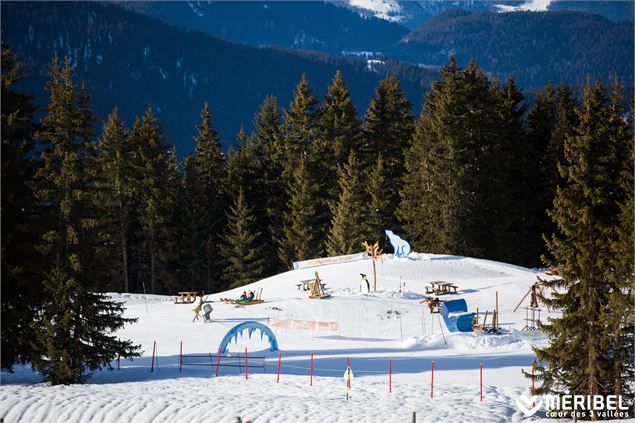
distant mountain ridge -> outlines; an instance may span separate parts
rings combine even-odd
[[[616,73],[625,84],[633,84],[633,22],[614,22],[595,14],[568,11],[550,12],[472,13],[456,8],[437,15],[404,37],[394,49],[387,53],[391,56],[408,62],[438,65],[446,62],[448,54],[454,54],[462,65],[474,58],[480,66],[494,75],[502,77],[511,76],[523,87],[533,87],[545,85],[549,81],[564,80],[573,85],[583,85],[587,77],[598,78],[607,81]]]
[[[213,124],[220,132],[225,147],[232,144],[242,123],[249,132],[253,116],[267,94],[277,95],[280,107],[288,107],[296,83],[304,72],[319,97],[324,94],[337,69],[341,70],[360,113],[364,113],[380,79],[389,73],[397,73],[411,101],[418,105],[424,92],[436,76],[436,72],[388,61],[370,64],[364,60],[340,58],[307,51],[292,51],[276,48],[259,49],[214,38],[197,31],[187,31],[119,7],[90,2],[34,2],[30,3],[2,2],[2,41],[17,52],[29,76],[21,84],[21,90],[35,94],[39,105],[44,106],[47,100],[43,90],[51,57],[69,55],[78,77],[86,80],[92,97],[92,107],[102,121],[116,105],[128,125],[132,124],[135,115],[141,115],[149,105],[153,107],[169,138],[181,156],[190,152],[194,145],[192,140],[203,103],[208,100],[213,116]]]
[[[365,17],[351,10],[331,3],[320,1],[271,1],[267,2],[225,1],[130,1],[114,3],[120,6],[149,16],[169,24],[189,29],[198,30],[213,36],[254,46],[274,45],[286,48],[315,50],[338,55],[344,51],[380,51],[397,42],[408,32],[407,27],[370,16]]]

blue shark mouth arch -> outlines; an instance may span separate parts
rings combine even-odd
[[[239,324],[230,329],[223,338],[219,347],[221,353],[226,353],[228,345],[230,344],[232,340],[237,341],[240,334],[242,336],[243,331],[247,330],[249,339],[256,330],[260,331],[260,338],[262,339],[267,336],[270,346],[270,351],[274,352],[279,350],[276,337],[269,327],[261,323],[254,321],[247,321]]]

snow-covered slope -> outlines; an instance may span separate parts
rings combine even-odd
[[[360,273],[365,273],[373,284],[371,260],[321,266],[283,273],[238,289],[209,296],[213,302],[212,323],[193,322],[192,305],[176,305],[170,297],[129,294],[111,294],[126,303],[126,316],[139,318],[139,322],[126,328],[120,335],[142,345],[143,358],[121,362],[121,370],[97,372],[86,385],[48,387],[27,368],[18,368],[15,374],[2,374],[0,393],[0,418],[10,421],[58,421],[62,422],[101,421],[196,421],[229,422],[237,414],[258,421],[329,421],[407,421],[414,410],[427,421],[519,421],[524,416],[516,410],[515,399],[531,385],[521,374],[521,369],[530,370],[533,357],[531,341],[512,336],[469,333],[449,333],[437,314],[432,316],[421,300],[428,282],[442,280],[455,282],[460,293],[445,298],[465,298],[470,310],[493,311],[498,291],[501,326],[507,329],[522,329],[524,312],[511,312],[540,272],[510,265],[471,258],[412,253],[407,259],[387,256],[377,264],[377,293],[369,296],[359,294]],[[276,383],[277,353],[268,351],[269,343],[257,335],[240,337],[228,347],[233,357],[247,349],[252,357],[266,355],[266,368],[250,368],[249,380],[245,380],[244,368],[221,367],[219,378],[211,366],[186,366],[178,372],[180,342],[185,355],[214,355],[225,333],[236,324],[252,320],[267,324],[267,319],[337,322],[338,329],[330,331],[273,328],[282,354],[281,382]],[[302,280],[312,278],[316,270],[332,297],[312,300],[295,285]],[[217,302],[222,297],[237,297],[243,290],[262,288],[265,303],[243,307]],[[346,402],[342,376],[349,357],[354,375],[350,400]],[[484,399],[479,401],[479,363],[484,366]],[[435,363],[434,399],[430,398],[430,371],[432,359]],[[155,372],[149,372],[154,341],[158,357]],[[388,384],[388,358],[392,359],[392,393]],[[311,353],[314,357],[313,386],[309,386]]]

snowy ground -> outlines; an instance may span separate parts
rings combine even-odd
[[[96,372],[87,384],[51,387],[41,383],[39,377],[27,368],[18,368],[14,374],[3,373],[0,389],[0,417],[6,422],[106,422],[195,421],[230,422],[238,415],[256,422],[405,422],[416,412],[419,421],[487,422],[537,420],[536,416],[528,419],[516,408],[516,399],[527,392],[530,382],[521,375],[521,369],[530,370],[533,358],[532,341],[511,335],[449,334],[437,315],[431,315],[420,301],[424,296],[424,287],[429,281],[446,280],[459,285],[459,295],[448,297],[466,299],[470,310],[494,310],[496,291],[499,295],[500,323],[504,329],[521,329],[525,312],[511,312],[540,272],[496,262],[451,256],[412,254],[407,258],[386,257],[377,264],[378,294],[369,297],[359,294],[360,273],[366,273],[372,283],[372,262],[368,260],[290,271],[252,284],[245,289],[264,288],[264,304],[240,307],[217,302],[222,297],[237,297],[245,287],[213,296],[213,323],[192,322],[192,305],[175,305],[171,297],[130,294],[112,294],[126,303],[126,315],[139,318],[138,323],[127,327],[120,335],[142,345],[143,357],[130,362],[121,360],[121,370]],[[253,364],[257,356],[266,356],[265,368],[251,368],[247,380],[243,368],[221,368],[217,378],[213,366],[186,366],[179,372],[179,348],[182,341],[184,355],[216,353],[221,339],[232,326],[251,319],[267,324],[267,318],[338,322],[338,331],[317,331],[279,328],[275,331],[282,354],[281,382],[276,383],[277,352],[270,352],[266,336],[241,337],[228,348],[234,356],[248,348]],[[294,284],[312,277],[316,269],[332,296],[325,300],[311,299]],[[342,377],[349,357],[354,375],[349,401],[345,401],[345,385]],[[483,363],[483,402],[479,400],[479,363]],[[435,360],[434,398],[430,398],[431,362]],[[149,372],[154,341],[158,357],[154,372]],[[392,393],[388,383],[388,358],[392,359]],[[312,387],[309,374],[311,352],[315,354]],[[399,293],[400,280],[406,287]]]

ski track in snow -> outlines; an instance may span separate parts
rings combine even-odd
[[[534,357],[532,346],[546,342],[507,335],[448,333],[437,314],[432,316],[420,301],[425,296],[425,285],[438,279],[457,283],[460,294],[446,299],[465,298],[471,311],[493,311],[496,291],[499,295],[500,321],[505,329],[521,329],[525,312],[511,312],[537,276],[547,277],[537,271],[491,261],[452,256],[413,253],[405,259],[387,255],[377,265],[377,292],[367,296],[359,294],[360,273],[365,273],[373,285],[371,260],[335,264],[286,272],[243,287],[210,296],[213,301],[212,323],[193,322],[192,305],[175,305],[169,296],[111,293],[115,299],[125,302],[126,316],[140,319],[117,334],[141,345],[144,354],[133,361],[121,360],[121,371],[97,371],[85,385],[49,386],[27,367],[17,367],[14,374],[1,373],[0,416],[6,422],[233,422],[236,415],[257,422],[408,422],[414,410],[419,421],[489,422],[524,421],[514,402],[519,395],[527,393],[530,382],[521,375],[521,369],[529,370]],[[280,383],[276,384],[277,352],[269,352],[267,338],[240,336],[229,348],[230,354],[243,354],[247,346],[251,357],[266,355],[265,368],[250,368],[249,380],[245,380],[244,369],[221,367],[217,378],[213,367],[184,366],[181,373],[178,368],[180,341],[185,354],[215,354],[221,339],[232,326],[251,319],[266,324],[268,318],[311,320],[339,323],[337,332],[273,328],[283,356]],[[295,286],[300,280],[312,278],[317,270],[332,297],[315,301]],[[238,297],[243,290],[264,288],[264,304],[240,307],[217,302],[222,297]],[[348,358],[354,375],[350,400],[346,402],[343,376]],[[479,363],[484,365],[484,402],[479,402]],[[430,398],[430,361],[435,360],[434,399]],[[149,372],[154,340],[158,346],[155,372]],[[388,392],[388,358],[393,359],[392,393]],[[310,353],[314,353],[313,386],[309,386]]]

